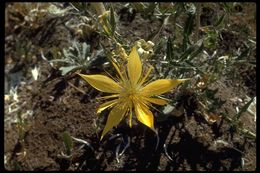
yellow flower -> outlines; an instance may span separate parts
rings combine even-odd
[[[158,98],[154,97],[162,94],[167,92],[174,88],[187,79],[161,79],[154,81],[150,83],[146,80],[152,69],[151,65],[146,75],[142,75],[142,63],[138,54],[135,46],[131,52],[128,58],[127,67],[123,71],[117,63],[112,62],[119,76],[115,79],[112,79],[106,76],[102,75],[89,75],[79,74],[82,78],[88,82],[91,86],[100,91],[108,93],[111,93],[111,95],[100,98],[105,100],[112,99],[100,105],[97,110],[97,113],[100,113],[104,110],[113,107],[109,114],[106,124],[101,136],[101,140],[107,132],[117,125],[122,121],[125,116],[129,116],[129,126],[132,127],[132,118],[133,112],[136,116],[138,121],[139,121],[154,131],[154,119],[153,114],[148,108],[152,106],[151,104],[163,105],[167,104],[166,99]]]

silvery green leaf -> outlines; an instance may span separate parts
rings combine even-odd
[[[63,49],[63,53],[65,57],[69,57],[68,53],[66,49]]]
[[[63,67],[62,67],[58,69],[62,71],[62,75],[64,76],[65,75],[69,72],[78,67],[79,66],[73,65],[75,66]]]
[[[249,106],[247,111],[252,115],[254,116],[254,120],[256,123],[256,97],[254,97],[253,101]]]
[[[70,63],[71,61],[67,59],[53,59],[55,60],[50,60],[50,62],[59,62]]]
[[[87,54],[89,54],[90,50],[90,46],[85,43],[83,43],[82,48],[82,59],[86,60],[85,59],[87,58]]]
[[[187,13],[193,15],[196,13],[196,5],[195,7],[194,3],[186,3],[184,7],[185,8]]]
[[[78,44],[75,40],[73,43],[73,47],[76,48],[78,56],[78,57],[81,56],[81,51],[80,53],[79,46],[80,46],[79,43]]]
[[[17,87],[11,87],[10,92],[11,97],[12,96],[14,101],[18,102],[19,100],[18,101]]]
[[[87,47],[86,43],[83,43],[82,48],[82,59],[85,59],[86,55],[86,51]]]
[[[73,8],[71,7],[70,7],[63,9],[59,8],[55,5],[50,5],[48,9],[46,10],[50,13],[56,15],[63,15],[67,12]]]
[[[164,115],[165,114],[168,114],[172,112],[175,107],[168,104],[168,105],[165,106],[163,110]]]

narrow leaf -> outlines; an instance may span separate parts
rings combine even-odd
[[[186,50],[189,40],[189,37],[192,32],[194,19],[195,17],[195,15],[189,14],[189,16],[185,23],[183,35],[183,50]]]
[[[194,17],[196,16],[192,15],[189,15],[189,16],[185,24],[184,31],[184,35],[190,36],[189,35],[191,34],[193,27]]]
[[[251,98],[251,100],[242,107],[240,111],[236,114],[235,119],[235,120],[239,120],[241,116],[244,112],[246,112],[250,105],[254,100],[254,98],[255,97]]]
[[[220,18],[216,23],[217,24],[214,24],[215,27],[219,26],[223,21],[226,15],[227,14],[223,14]]]
[[[61,70],[63,76],[70,72],[79,66],[72,65],[74,66],[62,67],[58,69]]]
[[[194,58],[200,53],[201,53],[204,47],[203,43],[203,39],[200,40],[194,45],[195,49],[190,55],[188,58],[189,62],[190,61]]]
[[[187,59],[188,56],[195,50],[195,46],[190,46],[190,47],[186,49],[182,55],[180,57],[180,61],[182,61],[186,59]]]
[[[241,60],[249,55],[250,49],[251,48],[248,48],[238,56],[237,60]]]
[[[187,49],[185,51],[181,56],[180,59],[180,61],[182,61],[186,59],[190,61],[191,60],[197,56],[203,49],[203,39],[200,40],[195,44],[191,46]]]
[[[111,4],[110,11],[110,22],[112,34],[113,36],[115,31],[116,25],[115,16],[113,7]]]

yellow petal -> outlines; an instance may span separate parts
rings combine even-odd
[[[146,96],[150,96],[159,95],[167,92],[176,87],[180,84],[187,80],[187,79],[160,79],[150,83],[147,85],[142,89],[142,93]]]
[[[88,82],[91,86],[98,90],[103,92],[114,93],[119,93],[121,90],[121,86],[113,80],[110,78],[106,76],[102,75],[87,75],[79,74],[82,78]]]
[[[136,85],[141,75],[142,69],[142,64],[140,58],[136,49],[136,47],[133,47],[133,48],[129,56],[127,67],[128,71],[129,78],[131,82],[132,86]]]
[[[146,98],[144,99],[152,103],[159,105],[166,105],[168,102],[166,100],[157,98]]]
[[[153,130],[155,130],[154,127],[154,118],[152,112],[145,106],[138,103],[137,103],[133,106],[135,106],[135,113],[137,117],[137,118],[139,121]]]
[[[104,129],[102,133],[100,141],[101,139],[102,141],[102,139],[107,132],[111,130],[114,126],[118,125],[120,121],[121,121],[125,114],[127,110],[127,106],[125,104],[121,104],[116,106],[111,110],[111,111],[108,116],[108,118]]]
[[[110,107],[116,105],[114,104],[118,103],[118,99],[116,99],[114,100],[108,101],[102,104],[98,107],[97,111],[98,115],[100,113],[104,110]]]
[[[119,97],[119,94],[113,94],[111,95],[98,97],[95,99],[100,100],[104,100],[113,98],[118,97]]]

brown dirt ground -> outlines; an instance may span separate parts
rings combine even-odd
[[[195,113],[196,107],[196,101],[193,99],[186,107],[186,113],[179,117],[174,116],[174,112],[166,121],[157,122],[156,126],[158,129],[160,140],[157,151],[155,150],[156,144],[156,136],[148,129],[142,126],[135,126],[131,130],[126,124],[122,124],[107,136],[103,141],[99,142],[100,131],[95,128],[94,122],[97,118],[95,112],[97,105],[94,98],[89,98],[89,94],[84,95],[66,82],[74,83],[73,80],[66,81],[58,77],[49,82],[41,81],[34,82],[32,88],[38,88],[30,90],[24,88],[21,92],[22,98],[28,102],[27,109],[34,109],[34,114],[24,140],[25,157],[16,154],[22,151],[21,145],[18,141],[18,137],[14,132],[15,127],[9,129],[5,129],[5,153],[10,152],[12,160],[17,160],[23,170],[242,170],[241,165],[241,159],[244,158],[245,162],[243,170],[254,170],[256,165],[255,160],[256,155],[255,146],[255,141],[247,140],[237,133],[231,134],[230,127],[225,121],[220,121],[211,125],[202,117]],[[88,141],[94,149],[93,151],[86,147],[74,153],[70,163],[64,159],[59,159],[58,156],[64,150],[61,135],[64,131],[68,131],[72,136]],[[126,145],[126,140],[129,135],[130,139],[130,146],[120,158],[120,162],[116,162],[115,153],[116,149],[119,144]],[[252,126],[252,116],[244,116],[244,121],[247,126]],[[109,140],[110,135],[116,133],[122,134],[124,141],[120,138]],[[221,94],[225,94],[226,98],[231,98],[229,90],[222,90]],[[188,104],[188,99],[193,97],[189,95],[182,98],[182,102]],[[166,144],[168,153],[172,158],[172,162],[166,155],[164,149],[164,144]],[[96,91],[82,86],[88,92],[92,92],[93,95],[97,95]],[[217,140],[222,140],[228,143],[226,146],[220,143],[216,143]],[[225,106],[230,108],[229,101]],[[12,165],[5,167],[11,169]]]

